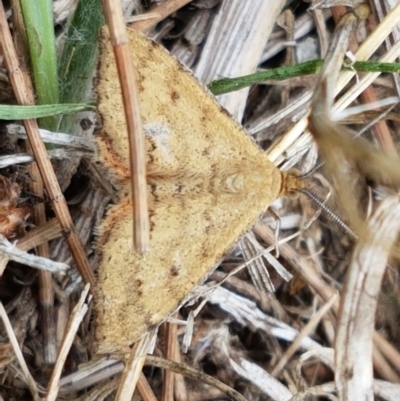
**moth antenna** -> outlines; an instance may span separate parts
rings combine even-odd
[[[358,240],[358,235],[343,221],[341,217],[340,217],[327,206],[324,201],[323,201],[316,195],[312,192],[304,188],[298,188],[297,191],[305,195],[321,208],[333,221],[337,224],[348,234],[355,240]]]
[[[320,162],[310,170],[309,171],[298,176],[299,181],[300,180],[303,180],[308,178],[318,171],[325,163],[326,162],[322,161]]]

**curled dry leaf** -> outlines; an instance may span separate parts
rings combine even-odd
[[[4,176],[0,175],[0,234],[8,238],[14,237],[19,233],[23,233],[25,221],[30,216],[30,211],[29,207],[17,207],[20,194],[20,188],[18,184],[12,182]]]

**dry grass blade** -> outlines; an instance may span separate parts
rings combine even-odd
[[[377,149],[372,145],[365,141],[360,140],[354,141],[350,132],[334,123],[331,116],[331,111],[340,70],[352,31],[357,21],[354,15],[348,14],[343,17],[335,32],[334,41],[332,41],[321,73],[320,80],[315,90],[312,103],[312,112],[309,119],[309,128],[318,145],[319,151],[325,162],[337,195],[337,200],[351,227],[355,232],[362,230],[364,220],[361,212],[359,187],[357,186],[354,170],[359,171],[368,178],[383,184],[395,186],[400,183],[400,158],[388,154]]]
[[[16,243],[17,248],[24,251],[28,251],[36,247],[45,241],[49,241],[55,239],[60,238],[62,234],[57,219],[52,219],[48,221],[43,226],[35,228],[28,233],[21,239]]]
[[[80,324],[88,309],[88,303],[90,302],[91,296],[86,302],[89,290],[89,284],[87,284],[82,292],[79,300],[72,311],[60,349],[57,358],[48,387],[47,393],[45,401],[55,401],[58,395],[60,378],[67,357]]]
[[[366,89],[370,86],[373,81],[381,74],[379,73],[369,73],[358,82],[336,102],[334,106],[334,110],[341,110],[348,106],[352,101]],[[379,61],[384,62],[394,62],[399,56],[400,50],[400,46],[398,41],[383,57],[381,57]]]
[[[247,401],[244,397],[236,391],[231,388],[218,380],[200,371],[194,369],[188,366],[172,361],[164,359],[154,356],[147,355],[146,357],[145,364],[156,366],[164,369],[168,369],[176,373],[178,373],[191,379],[200,381],[204,383],[215,387],[228,396],[231,400],[236,401]]]
[[[292,267],[326,303],[336,294],[331,285],[327,284],[313,266],[310,261],[298,254],[291,244],[280,244],[280,252],[282,256]],[[377,347],[374,356],[374,367],[381,376],[388,380],[396,380],[397,376],[393,371],[381,354],[381,351],[389,361],[395,366],[399,366],[399,352],[392,346],[379,333],[374,332],[374,343]],[[261,223],[257,223],[254,230],[267,244],[275,244],[274,231],[269,227]],[[337,299],[332,309],[336,316],[339,312],[339,302]]]
[[[42,139],[46,143],[50,143],[64,146],[77,149],[90,151],[94,152],[95,148],[93,142],[91,138],[82,137],[58,132],[54,132],[43,129],[39,130]],[[15,135],[21,139],[27,139],[26,132],[23,126],[15,124],[8,124],[6,127],[7,131],[7,135]]]
[[[319,323],[322,318],[328,313],[331,308],[338,300],[338,294],[335,294],[326,304],[322,306],[318,312],[314,315],[303,329],[297,338],[294,340],[278,363],[274,368],[271,374],[273,376],[277,376],[283,368],[288,361],[291,356],[297,351],[300,345],[301,340],[313,332]]]
[[[42,178],[60,224],[62,230],[83,280],[91,284],[91,288],[93,289],[95,282],[94,276],[82,246],[75,229],[63,194],[58,183],[51,163],[47,156],[47,152],[39,133],[38,127],[35,120],[26,120],[24,124],[27,132],[30,144]],[[22,72],[13,44],[4,9],[2,3],[0,6],[0,38],[10,79],[12,85],[17,99],[20,104],[31,104],[31,99],[35,98],[27,84],[27,79]]]
[[[30,163],[34,162],[34,158],[31,153],[21,153],[12,155],[0,156],[0,168],[4,168],[12,166],[16,166],[22,164]],[[48,154],[49,159],[53,160],[56,159],[67,159],[71,157],[72,152],[64,149],[55,149],[49,151]],[[82,157],[88,156],[92,156],[91,152],[74,151],[74,155]]]
[[[128,360],[125,364],[125,367],[115,399],[117,401],[130,401],[132,397],[141,374],[142,369],[145,362],[146,356],[152,344],[155,334],[152,332],[145,335],[137,342],[135,344],[131,352]]]
[[[33,230],[24,236],[25,237],[17,242],[17,248],[23,251],[28,251],[34,248],[44,242],[61,237],[61,231],[57,219],[52,219],[44,225]],[[0,260],[0,277],[2,276],[9,260],[9,258],[5,256]]]
[[[169,15],[176,11],[185,5],[191,2],[193,0],[168,0],[163,3],[152,9],[148,14],[152,15],[157,14],[157,17],[153,17],[148,19],[144,19],[140,21],[137,21],[129,25],[129,28],[135,29],[142,32],[145,32],[155,26],[159,22],[161,21]],[[146,13],[141,16],[146,17]]]
[[[37,385],[29,370],[21,350],[11,324],[9,320],[6,312],[2,303],[0,301],[0,317],[2,320],[7,333],[9,339],[20,366],[25,377],[26,382],[34,400],[35,401],[39,401],[40,399]]]
[[[56,357],[56,328],[54,318],[54,292],[51,272],[47,271],[39,271],[38,275],[40,288],[41,319],[42,323],[42,330],[45,338],[44,357],[48,364],[53,364]],[[32,193],[39,197],[43,197],[44,193],[43,182],[36,162],[31,164],[30,168],[32,180],[30,187]],[[45,225],[47,220],[46,215],[45,204],[43,202],[36,204],[33,208],[33,220],[37,226]],[[44,242],[37,246],[37,252],[39,256],[49,259],[50,257],[50,251],[48,242]]]
[[[307,259],[298,254],[294,248],[289,244],[280,244],[280,253],[284,259],[288,261],[294,270],[300,274],[306,281],[318,294],[323,300],[327,302],[335,295],[335,291],[331,286],[324,282],[318,273]],[[268,244],[274,244],[275,240],[274,235],[274,231],[269,227],[261,223],[257,223],[254,228],[255,232]],[[336,312],[338,310],[339,302],[336,302],[333,308]]]
[[[373,372],[372,359],[373,337],[376,309],[383,276],[390,251],[400,229],[400,206],[398,196],[384,200],[367,224],[366,230],[368,230],[367,241],[359,243],[355,250],[347,276],[335,344],[335,379],[339,395],[342,400],[373,400]]]
[[[382,121],[377,121],[373,128],[376,136],[380,141],[384,149],[389,153],[395,154],[396,152],[394,146],[394,144],[387,125],[385,121],[381,120]],[[373,87],[367,84],[364,91],[360,91],[360,100],[364,103],[372,103],[377,101],[377,97],[375,91]],[[338,7],[333,7],[332,12],[335,22],[339,21],[342,15],[346,13],[345,7],[341,6],[336,6]],[[358,50],[358,44],[353,34],[353,38],[350,42],[349,50],[354,53]],[[370,78],[372,82],[375,78],[370,77],[375,74],[367,74],[366,79]],[[349,95],[353,99],[355,98],[349,92],[344,96]],[[337,107],[346,107],[344,106],[340,106],[337,103]],[[359,87],[361,85],[355,85]]]
[[[73,392],[77,392],[90,386],[95,385],[108,378],[120,374],[123,370],[125,365],[121,361],[108,357],[99,360],[93,361],[80,367],[80,370],[63,377],[60,381],[60,396],[65,397]]]
[[[237,361],[230,359],[230,363],[233,369],[241,376],[245,378],[254,384],[275,401],[288,401],[293,399],[293,393],[281,383],[271,375],[265,371],[256,364],[251,363],[244,359],[240,359]]]
[[[390,33],[398,22],[398,17],[400,10],[400,3],[399,2],[385,18],[367,38],[362,44],[354,55],[356,60],[360,61],[369,59]],[[267,151],[268,157],[277,164],[281,163],[283,159],[282,154],[287,151],[289,147],[296,143],[296,142],[307,128],[309,113],[308,113],[303,117],[278,141]],[[335,94],[339,93],[348,83],[353,78],[356,73],[349,71],[347,72],[342,72],[335,87]],[[309,142],[310,138],[307,139],[303,138],[302,142]],[[309,99],[311,95],[306,94],[305,97]],[[354,94],[350,101],[355,99]],[[337,110],[335,105],[332,110]]]
[[[339,99],[335,105],[335,109],[342,109],[356,97],[356,91],[360,96],[360,100],[364,103],[372,103],[377,101],[377,96],[374,89],[370,84],[381,74],[368,74],[359,82],[340,99]],[[383,120],[379,120],[374,125],[374,130],[375,136],[381,144],[385,151],[391,154],[396,154],[396,150],[386,122]],[[395,61],[398,56],[399,50],[398,44],[388,49],[386,54],[380,59],[383,61],[391,62]],[[388,41],[389,35],[393,28],[391,26],[390,17],[378,28],[384,33],[386,33],[386,42]],[[332,12],[335,20],[339,19],[340,14],[345,13],[344,7],[333,7]],[[354,40],[350,40],[350,49],[353,53],[357,53],[358,43]],[[371,35],[373,38],[380,35],[375,34]],[[370,43],[372,47],[374,42]]]
[[[376,396],[388,401],[396,401],[400,399],[400,385],[395,383],[390,383],[378,380],[374,380],[374,393]]]
[[[264,47],[271,33],[276,20],[284,5],[284,1],[278,0],[273,1],[255,0],[251,2],[244,2],[240,0],[224,1],[208,36],[207,41],[202,52],[202,56],[195,70],[195,74],[201,82],[208,83],[213,79],[220,77],[237,77],[255,72],[261,58]],[[249,88],[238,91],[218,97],[219,103],[229,111],[238,121],[242,121]]]
[[[140,111],[138,92],[137,79],[134,73],[129,47],[127,34],[124,21],[120,2],[116,0],[104,0],[103,3],[104,12],[109,28],[120,82],[128,136],[129,156],[132,189],[131,193],[133,209],[133,231],[134,245],[137,252],[144,253],[149,250],[149,240],[150,232],[149,213],[147,199],[146,162],[144,136]]]
[[[65,272],[70,267],[64,263],[55,262],[47,258],[42,257],[31,254],[21,250],[17,247],[10,243],[5,237],[0,235],[0,254],[3,255],[5,254],[7,259],[35,268],[46,271],[54,273],[59,272]]]

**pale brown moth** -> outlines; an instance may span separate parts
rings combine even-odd
[[[207,277],[222,257],[281,193],[285,176],[274,166],[246,133],[188,71],[164,49],[135,31],[129,31],[130,46],[138,79],[140,106],[146,138],[148,191],[151,229],[149,253],[144,255],[135,254],[132,245],[132,208],[130,196],[128,153],[121,95],[111,47],[107,31],[103,29],[100,40],[100,59],[97,88],[102,127],[99,139],[99,159],[116,189],[119,199],[118,203],[110,208],[105,219],[99,228],[98,248],[101,255],[98,271],[99,292],[95,308],[95,336],[97,349],[99,353],[118,351],[138,340],[147,330],[160,324],[180,305],[195,287]]]

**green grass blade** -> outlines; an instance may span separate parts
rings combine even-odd
[[[53,13],[51,0],[20,0],[24,20],[27,34],[32,68],[37,99],[37,104],[59,104],[59,99],[57,65],[54,29]],[[57,130],[58,117],[48,117],[40,121],[40,126],[52,130]]]
[[[210,83],[208,87],[214,95],[219,95],[235,91],[256,84],[273,80],[279,81],[295,77],[318,73],[317,72],[322,68],[323,60],[313,60],[298,64],[272,69],[260,71],[253,74],[235,78],[227,78],[216,80]]]
[[[280,81],[295,77],[318,73],[323,65],[323,60],[314,60],[290,66],[281,67],[273,69],[261,71],[245,76],[230,79],[230,78],[215,80],[207,86],[214,95],[219,95],[235,91],[249,86],[267,81]],[[370,61],[364,61],[362,62],[356,62],[350,67],[343,67],[343,70],[354,70],[360,72],[367,72],[371,73],[375,72],[388,73],[400,73],[400,63],[386,63]]]

